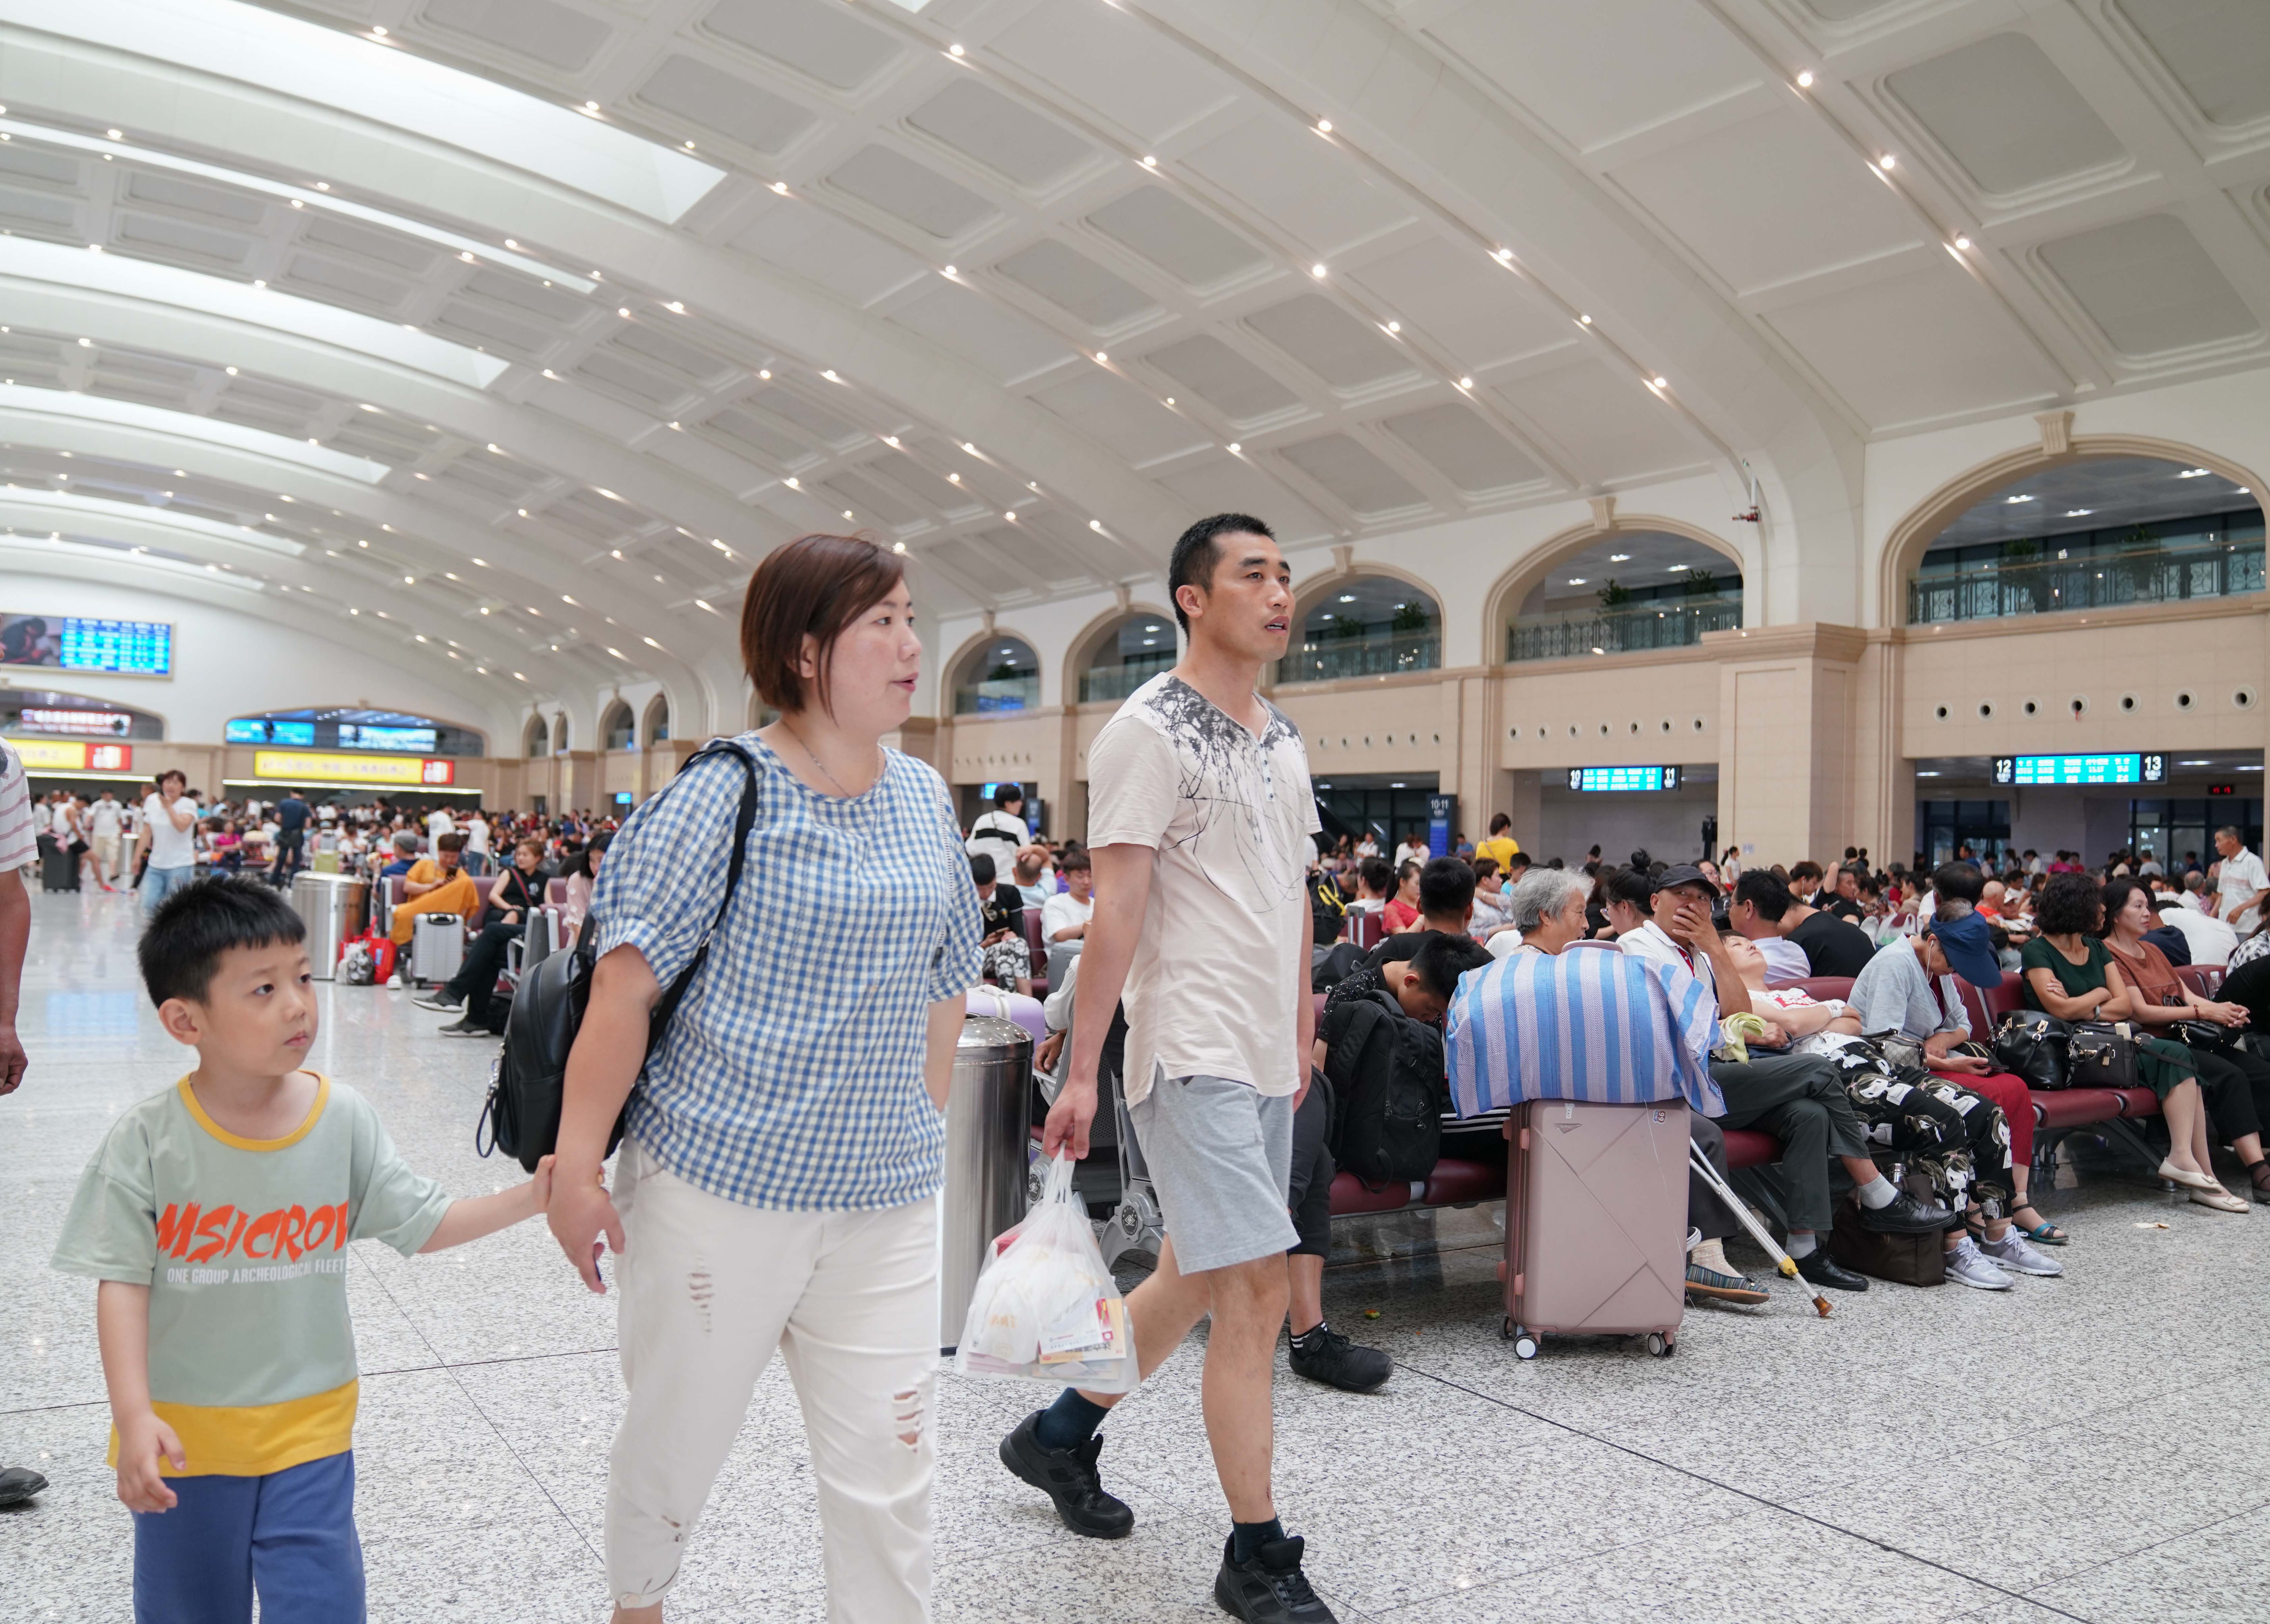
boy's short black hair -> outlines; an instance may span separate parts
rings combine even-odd
[[[994,805],[998,808],[1005,808],[1011,805],[1022,802],[1025,797],[1020,783],[1005,782],[998,785],[993,799]]]
[[[972,854],[968,859],[974,885],[982,885],[993,882],[997,879],[997,864],[990,854]]]
[[[1440,931],[1427,931],[1409,961],[1413,972],[1424,988],[1447,1002],[1454,994],[1458,978],[1469,971],[1488,966],[1494,961],[1487,950],[1469,937]]]
[[[1380,896],[1387,896],[1395,890],[1398,879],[1396,872],[1384,858],[1375,856],[1361,860],[1357,868],[1362,883]]]
[[[1448,916],[1461,913],[1472,903],[1476,887],[1474,872],[1470,862],[1447,856],[1429,860],[1421,871],[1419,893],[1421,913],[1433,916]]]
[[[1185,636],[1189,632],[1189,618],[1175,596],[1182,585],[1190,584],[1208,591],[1220,553],[1218,538],[1224,534],[1246,533],[1274,540],[1274,534],[1268,525],[1250,515],[1226,512],[1193,523],[1176,540],[1170,557],[1168,582],[1174,614]]]
[[[306,925],[282,894],[249,876],[211,878],[196,881],[169,895],[152,916],[137,944],[137,960],[145,987],[155,1006],[176,997],[202,1002],[226,950],[300,944],[306,939]]]
[[[1651,912],[1657,887],[1653,879],[1644,870],[1634,868],[1617,869],[1607,876],[1604,888],[1604,902],[1623,902],[1644,913]]]
[[[1092,859],[1086,851],[1075,849],[1069,849],[1058,859],[1057,865],[1060,871],[1092,871]]]

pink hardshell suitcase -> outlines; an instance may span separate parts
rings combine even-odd
[[[1534,1358],[1544,1333],[1643,1336],[1651,1354],[1672,1354],[1683,1313],[1689,1126],[1686,1102],[1675,1098],[1647,1104],[1599,1104],[1557,1099],[1532,1100],[1517,1106],[1508,1126],[1510,1160],[1506,1207],[1505,1335],[1524,1361]]]

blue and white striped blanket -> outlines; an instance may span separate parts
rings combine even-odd
[[[1727,1108],[1708,1069],[1708,1054],[1719,1041],[1714,999],[1696,978],[1602,945],[1577,944],[1558,955],[1519,953],[1461,976],[1448,1013],[1445,1042],[1452,1108],[1462,1119],[1535,1098],[1568,1099],[1599,1103],[1643,1103],[1682,1095],[1699,1114],[1717,1118]]]

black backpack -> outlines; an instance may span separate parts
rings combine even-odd
[[[545,958],[514,992],[507,1021],[502,1050],[494,1064],[491,1088],[476,1131],[475,1147],[483,1157],[501,1148],[531,1173],[556,1147],[568,1063],[586,1010],[597,956],[597,920],[588,914],[574,946]],[[665,1037],[669,1022],[707,959],[716,932],[727,914],[744,865],[746,842],[758,811],[760,769],[753,754],[734,741],[721,740],[690,757],[679,772],[713,755],[731,755],[742,764],[746,776],[730,849],[727,882],[715,916],[692,958],[661,997],[652,1013],[645,1051],[649,1061]],[[611,1156],[624,1136],[628,1104],[612,1128],[606,1151]],[[635,818],[619,838],[614,856],[619,862],[637,826]]]
[[[1322,1034],[1329,1049],[1325,1074],[1332,1086],[1337,1107],[1332,1146],[1339,1165],[1365,1180],[1410,1183],[1428,1178],[1440,1158],[1441,1116],[1447,1095],[1445,1056],[1440,1030],[1406,1016],[1391,995],[1382,990],[1327,1009]]]

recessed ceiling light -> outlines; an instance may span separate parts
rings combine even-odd
[[[2065,517],[2088,516],[2094,510],[2083,508],[2066,510]]]
[[[1513,256],[1512,251],[1507,248],[1502,247],[1495,250],[1493,257],[1502,263],[1510,263]]]
[[[2189,469],[2179,473],[2178,478],[2188,479],[2202,477],[2210,477],[2212,471],[2204,467]]]
[[[1092,530],[1101,533],[1104,529],[1100,520],[1091,520],[1088,526]]]
[[[1146,155],[1140,159],[1140,164],[1147,168],[1155,168],[1158,161],[1154,156]]]
[[[119,129],[113,128],[108,130],[106,133],[110,139],[116,140],[122,138],[122,133]]]
[[[1462,389],[1471,390],[1474,386],[1474,381],[1470,375],[1462,376],[1458,382],[1458,386]]]
[[[1685,564],[1677,564],[1667,567],[1670,573],[1678,573],[1689,570],[1691,566]]]
[[[1592,324],[1592,318],[1587,314],[1580,314],[1577,319],[1579,324],[1589,327]]]
[[[587,100],[582,104],[583,109],[586,113],[595,114],[599,111],[599,104],[595,100]]]
[[[973,442],[963,441],[961,448],[965,453],[973,456],[978,455],[977,450]]]
[[[1881,167],[1887,171],[1894,169],[1896,166],[1897,160],[1895,155],[1888,152],[1881,156],[1880,161]]]
[[[1651,381],[1652,387],[1658,389],[1662,389],[1667,388],[1667,378],[1662,375],[1657,375]]]
[[[797,477],[790,476],[784,478],[784,484],[791,489],[800,489],[800,482]]]
[[[239,370],[235,366],[231,365],[225,367],[226,375],[234,376],[238,375]],[[82,343],[86,343],[83,338]]]
[[[953,264],[947,264],[942,268],[942,274],[949,278],[954,277],[958,274],[957,266]]]
[[[900,554],[903,554],[908,551],[905,543],[901,541],[894,544],[894,552]]]
[[[1613,553],[1609,556],[1609,561],[1615,562],[1628,561],[1631,556],[1627,553]]]
[[[374,25],[369,31],[375,37],[382,38],[387,37],[388,31],[384,26]]]
[[[1968,251],[1973,247],[1972,241],[1967,234],[1959,234],[1955,237],[1954,245],[1958,251]]]
[[[1017,518],[1016,513],[1013,510],[1004,511],[1004,520],[1014,523]]]
[[[1399,321],[1391,319],[1384,324],[1385,330],[1391,335],[1399,334],[1400,329]]]
[[[961,480],[961,476],[958,471],[949,472],[947,477],[950,482],[959,485]]]
[[[1238,442],[1230,442],[1228,447],[1228,452],[1233,455],[1236,455],[1242,452],[1242,445]]]
[[[2017,505],[2033,502],[2036,498],[2030,494],[2014,494],[2005,499],[2006,505]]]
[[[1567,584],[1574,586],[1578,585],[1587,584],[1587,578],[1580,577],[1573,577],[1568,579]]]
[[[822,369],[820,374],[824,379],[832,382],[841,382],[842,381],[838,374],[833,369]]]
[[[1094,353],[1094,360],[1099,364],[1107,364],[1109,360],[1108,352],[1099,351]]]
[[[1809,70],[1800,70],[1797,77],[1797,83],[1800,88],[1810,88],[1815,81],[1815,75]]]
[[[896,435],[886,435],[882,437],[883,442],[895,449],[901,444]]]
[[[1310,271],[1311,277],[1321,280],[1328,275],[1328,268],[1325,263],[1320,262],[1311,264]]]
[[[1332,133],[1333,127],[1332,122],[1327,118],[1320,118],[1317,122],[1316,127],[1320,133],[1328,134]]]
[[[1345,604],[1356,602],[1355,594],[1343,594],[1339,596],[1337,601]]]
[[[769,381],[772,375],[768,368],[760,368],[757,374],[760,380]]]
[[[1172,397],[1164,397],[1164,404],[1170,408],[1176,406],[1176,398]]]
[[[785,182],[777,181],[770,184],[770,189],[779,195],[785,196],[789,195],[789,188]]]
[[[960,42],[955,42],[949,45],[949,54],[956,58],[960,58],[965,55],[965,48]]]

